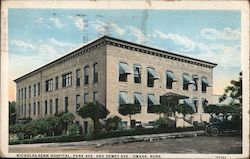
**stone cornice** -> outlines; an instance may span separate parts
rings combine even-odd
[[[211,68],[211,69],[215,67],[217,64],[197,59],[185,56],[172,53],[154,48],[122,40],[118,39],[112,37],[104,36],[79,48],[68,54],[43,66],[29,73],[14,80],[16,82],[18,82],[29,77],[46,70],[64,63],[70,60],[78,57],[92,50],[104,45],[110,45],[121,48],[139,52],[148,54],[160,57],[178,61],[195,65],[203,67]]]

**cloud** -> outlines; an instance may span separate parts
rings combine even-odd
[[[44,18],[40,17],[37,18],[33,21],[37,23],[39,24],[42,24],[44,22]]]
[[[111,23],[110,25],[113,31],[120,35],[121,37],[125,32],[126,30],[121,28],[121,27],[114,23]]]
[[[122,28],[118,25],[112,22],[105,22],[98,20],[90,22],[94,27],[97,32],[102,35],[115,33],[121,36],[124,35],[125,31],[126,33],[126,28],[124,29]]]
[[[222,44],[214,44],[206,45],[202,43],[197,43],[197,48],[201,50],[200,51],[201,53],[196,56],[198,58],[211,61],[219,64],[219,66],[224,67],[239,67],[240,65],[240,46],[238,45],[231,46]]]
[[[84,19],[82,17],[76,16],[68,16],[68,18],[73,20],[76,28],[77,28],[81,31],[83,31],[85,28],[85,24],[86,26]]]
[[[24,49],[30,49],[34,50],[35,48],[36,47],[32,44],[27,42],[25,42],[21,40],[11,40],[12,44],[16,45],[16,46],[21,48]]]
[[[36,54],[39,56],[40,55],[46,55],[50,54],[50,56],[54,56],[58,57],[58,55],[60,55],[64,53],[67,53],[72,50],[78,46],[80,46],[80,44],[72,43],[67,42],[59,41],[53,38],[51,38],[46,41],[42,41],[30,43],[25,41],[19,40],[12,40],[12,44],[18,49],[16,50],[22,50],[22,52],[24,52],[28,53],[28,52]]]
[[[66,25],[64,24],[57,18],[53,18],[55,17],[48,19],[53,22],[53,23],[57,28],[61,29]]]
[[[218,30],[213,28],[205,28],[201,30],[200,35],[206,39],[209,40],[239,40],[240,38],[240,30],[238,29],[232,29],[228,27],[222,30]]]
[[[129,26],[128,29],[130,33],[128,34],[133,36],[137,39],[136,41],[137,43],[141,43],[140,44],[145,42],[149,40],[147,36],[139,29],[135,27]]]
[[[176,45],[180,45],[181,46],[185,48],[181,48],[180,51],[188,52],[194,50],[195,46],[195,45],[194,41],[188,38],[189,37],[182,36],[178,34],[170,33],[164,33],[160,31],[156,30],[158,31],[155,31],[153,35],[150,36],[154,38],[159,38],[163,40],[169,40],[173,41]]]

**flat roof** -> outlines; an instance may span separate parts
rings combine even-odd
[[[59,58],[39,68],[24,75],[14,80],[14,82],[16,82],[20,81],[24,79],[30,75],[37,73],[59,61],[68,57],[80,50],[84,48],[86,48],[94,44],[95,43],[103,41],[115,42],[119,42],[123,44],[124,45],[132,45],[132,46],[144,48],[150,50],[159,52],[167,55],[172,56],[183,58],[184,58],[187,60],[193,60],[195,61],[204,63],[209,65],[212,67],[214,67],[218,65],[215,63],[210,62],[194,58],[178,54],[155,48],[139,44],[123,40],[108,36],[104,36],[92,41],[91,41],[83,46],[80,47],[70,53]]]

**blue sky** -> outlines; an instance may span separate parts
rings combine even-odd
[[[214,70],[214,94],[221,94],[226,85],[228,85],[232,79],[237,79],[240,71],[240,11],[225,10],[221,11],[215,10],[128,10],[112,10],[104,9],[100,10],[74,9],[9,9],[8,18],[9,22],[8,26],[9,36],[9,69],[10,99],[14,99],[15,93],[15,86],[12,80],[68,53],[72,50],[82,45],[88,41],[95,39],[106,34],[118,38],[161,49],[192,57],[201,59],[217,63],[218,65]]]

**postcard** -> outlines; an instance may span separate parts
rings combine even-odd
[[[215,158],[219,159],[234,158],[249,158],[249,153],[249,3],[245,1],[152,1],[148,0],[128,1],[67,1],[62,0],[26,1],[4,0],[1,4],[1,156],[19,158]]]

